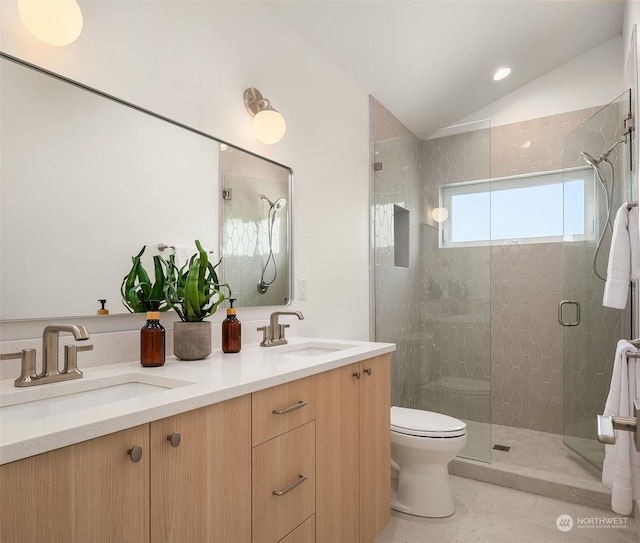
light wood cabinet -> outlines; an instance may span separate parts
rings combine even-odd
[[[151,542],[156,543],[184,542],[249,542],[251,538],[251,453],[250,434],[251,430],[250,399],[248,395],[150,423],[151,469]],[[177,444],[177,433],[181,437]]]
[[[81,543],[120,542],[142,543],[149,541],[149,441],[148,424],[123,431],[0,466],[0,541],[13,542]],[[136,464],[126,452],[136,445],[142,448],[142,457]]]
[[[257,445],[309,422],[315,419],[316,391],[316,376],[311,376],[256,392],[252,394],[252,442],[253,446]]]
[[[92,440],[0,466],[0,541],[63,543],[169,543],[180,542],[263,543],[371,543],[390,519],[390,355],[385,355]],[[138,462],[130,452],[136,445],[143,452]]]
[[[316,376],[312,376],[252,393],[253,448],[252,455],[252,517],[253,543],[276,543],[283,540],[292,543],[313,543],[315,539],[315,522],[310,520],[315,512],[316,484],[315,470],[316,446],[315,424],[316,408]]]
[[[253,515],[252,519],[254,543],[276,543],[311,516],[315,510],[316,479],[315,474],[315,420],[253,448],[252,477]]]
[[[390,448],[390,355],[361,362],[362,376],[360,380],[359,405],[360,442],[359,447],[360,469],[360,542],[365,543],[373,542],[376,537],[390,521],[391,506],[390,497],[391,471]]]
[[[244,396],[131,429],[0,466],[0,541],[21,543],[45,541],[49,543],[108,543],[221,542],[247,543],[251,541],[251,431],[250,396]],[[141,446],[142,458],[135,464],[128,452],[136,445]],[[167,438],[176,433],[180,433],[180,444],[175,448]]]
[[[390,520],[390,355],[383,355],[318,375],[316,424],[317,454],[316,474],[317,478],[316,539],[317,543],[371,543]]]

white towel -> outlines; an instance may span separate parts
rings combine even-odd
[[[638,208],[628,209],[626,202],[618,210],[614,223],[608,263],[607,276],[603,298],[603,306],[618,309],[626,308],[630,281],[640,276],[640,236],[638,214]]]
[[[178,268],[179,269],[189,262],[192,256],[198,254],[198,250],[194,243],[194,245],[179,245],[175,246],[175,263]],[[206,249],[210,259],[214,251]]]
[[[192,256],[197,253],[197,248],[193,245],[175,245],[175,263],[179,270],[186,264],[187,264]]]
[[[612,487],[612,510],[617,513],[627,515],[632,512],[632,499],[638,499],[638,476],[640,472],[640,453],[635,449],[634,434],[630,432],[616,430],[616,445],[606,445],[602,477],[603,483]],[[640,373],[636,371],[636,358],[627,359],[627,352],[639,352],[627,340],[620,340],[617,345],[611,384],[604,412],[604,416],[633,416],[633,404],[640,391],[638,380]]]
[[[635,280],[640,278],[640,227],[639,210],[637,206],[630,209],[628,215],[628,228],[630,244],[631,262],[631,280]]]

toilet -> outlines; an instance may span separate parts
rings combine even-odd
[[[392,496],[391,505],[394,510],[423,517],[446,517],[455,514],[455,505],[449,479],[448,465],[466,444],[466,424],[459,420],[443,414],[427,411],[393,406],[390,413],[391,425]],[[397,478],[397,492],[394,492],[395,482]]]

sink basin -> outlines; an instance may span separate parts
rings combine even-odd
[[[334,352],[359,346],[357,344],[324,342],[322,341],[310,341],[297,344],[292,344],[274,348],[272,352],[286,355],[305,356],[311,357],[325,355]]]
[[[0,418],[13,421],[34,420],[73,412],[166,391],[177,387],[194,384],[190,382],[139,373],[130,373],[101,378],[63,382],[52,385],[39,385],[30,389],[24,389],[3,395],[0,411]]]

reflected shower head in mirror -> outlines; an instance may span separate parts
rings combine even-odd
[[[276,281],[278,272],[277,265],[273,250],[274,225],[276,220],[276,214],[286,206],[286,198],[280,198],[273,202],[262,193],[261,199],[269,203],[270,207],[268,214],[267,224],[268,232],[268,240],[269,254],[262,271],[261,277],[258,283],[257,289],[260,294],[265,294],[270,286]],[[270,263],[273,268],[273,279],[270,281],[266,281],[265,276]]]
[[[286,203],[286,199],[284,198],[280,198],[273,202],[267,197],[263,194],[262,196],[261,194],[261,199],[265,200],[270,204],[271,208],[272,209],[277,212],[281,210],[285,207]]]

